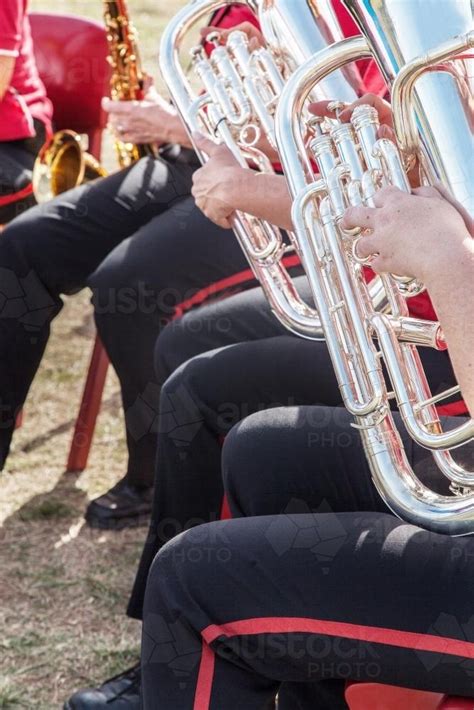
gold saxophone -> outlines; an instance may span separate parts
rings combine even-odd
[[[67,129],[56,133],[45,143],[38,156],[33,169],[33,191],[38,203],[43,203],[66,191],[86,182],[108,174],[95,157],[83,150],[80,134]],[[130,19],[126,0],[104,0],[104,18],[109,48],[108,60],[112,68],[111,85],[111,97],[115,100],[126,101],[143,99],[146,75],[142,69],[137,42],[137,32]],[[156,155],[155,146],[147,144],[136,145],[116,140],[115,145],[119,166],[123,169],[142,157]]]
[[[111,87],[111,96],[113,100],[122,101],[142,100],[144,98],[147,76],[142,67],[138,46],[138,37],[137,32],[130,19],[126,0],[104,0],[104,17],[110,54],[108,59],[112,68]],[[157,153],[154,144],[131,144],[116,140],[115,145],[120,168],[127,167],[142,157],[151,156],[156,157]]]

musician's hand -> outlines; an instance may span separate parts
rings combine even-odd
[[[104,109],[109,115],[109,126],[119,140],[131,143],[154,143],[161,144],[175,142],[185,145],[190,145],[185,129],[174,108],[155,92],[152,94],[150,89],[147,94],[148,99],[140,101],[113,101],[107,98],[103,99],[102,104]]]
[[[235,210],[231,196],[240,180],[245,179],[244,173],[249,173],[245,169],[241,168],[226,145],[219,145],[198,133],[194,133],[193,138],[195,143],[198,148],[209,156],[208,162],[201,168],[194,173],[192,193],[195,199],[196,204],[209,219],[223,228],[231,228],[230,220]]]
[[[202,39],[205,40],[209,34],[215,32],[219,34],[220,43],[225,44],[230,33],[238,30],[244,32],[248,37],[250,44],[250,48],[252,51],[257,48],[265,46],[265,41],[261,32],[250,22],[246,21],[228,29],[222,29],[218,27],[210,26],[201,29],[200,32]]]
[[[434,185],[434,187],[438,192],[443,197],[459,212],[463,219],[466,227],[472,238],[474,238],[474,222],[470,215],[469,211],[457,200],[454,197],[448,189],[440,182]],[[419,195],[427,194],[427,191],[431,191],[432,187],[420,187],[413,191]]]
[[[374,107],[378,113],[381,126],[385,125],[392,129],[393,124],[391,107],[389,103],[377,95],[368,93],[342,109],[338,109],[337,112],[330,106],[336,102],[332,101],[321,101],[310,104],[309,109],[314,115],[331,118],[338,118],[342,123],[349,122],[355,108],[360,105],[368,105]]]
[[[432,274],[438,271],[440,262],[449,264],[450,254],[467,239],[471,239],[462,215],[435,187],[424,187],[415,189],[411,195],[401,191],[394,187],[388,187],[377,192],[374,198],[375,208],[361,206],[348,208],[342,220],[341,227],[348,230],[358,227],[362,230],[362,235],[356,246],[357,255],[364,259],[372,255],[371,266],[376,272],[388,272],[406,276],[416,277],[429,284]]]

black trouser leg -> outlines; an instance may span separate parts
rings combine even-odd
[[[159,381],[189,356],[206,350],[219,343],[238,342],[230,347],[204,354],[179,368],[163,387],[154,430],[158,432],[158,443],[153,510],[148,539],[145,545],[128,609],[129,615],[141,619],[144,590],[150,565],[159,547],[176,534],[189,526],[219,518],[222,504],[222,485],[220,477],[220,439],[240,418],[268,404],[269,389],[265,384],[261,388],[250,373],[257,372],[257,360],[251,364],[254,370],[245,370],[249,378],[243,378],[242,362],[247,364],[246,345],[238,340],[253,340],[284,331],[271,312],[259,288],[198,309],[166,327],[156,344],[157,374]],[[266,370],[265,361],[274,359],[272,342],[259,340],[252,350],[251,361],[255,349],[261,370]],[[200,369],[206,372],[206,393],[212,398],[205,403],[194,390],[194,383],[201,382]],[[273,400],[276,405],[294,402],[282,383],[280,394],[282,398]],[[282,335],[281,341],[299,342],[295,337]],[[237,399],[233,385],[238,382],[242,388]],[[274,369],[272,379],[278,380],[278,370]],[[207,384],[213,386],[207,393]]]
[[[46,137],[45,125],[41,121],[34,119],[36,134],[33,138],[20,140],[0,142],[0,226],[8,223],[36,204],[36,200],[31,190],[34,163]],[[19,198],[22,193],[25,197]]]
[[[123,240],[188,193],[191,185],[192,168],[183,164],[170,164],[145,158],[129,169],[75,189],[44,205],[33,208],[7,226],[0,239],[0,281],[3,286],[0,304],[0,401],[2,417],[0,433],[0,466],[4,463],[8,452],[17,411],[23,404],[47,342],[51,320],[61,309],[60,293],[72,294],[83,287],[88,277],[111,251]]]
[[[429,533],[384,513],[298,515],[295,520],[307,539],[334,538],[335,527],[339,545],[331,554],[330,564],[305,544],[293,544],[288,550],[288,524],[285,516],[270,516],[214,523],[186,532],[161,550],[152,568],[146,593],[142,655],[144,709],[157,710],[241,710],[267,710],[282,682],[303,683],[329,679],[377,682],[474,697],[474,640],[471,599],[474,590],[473,539],[455,538]]]
[[[363,454],[359,433],[349,426],[350,417],[344,409],[321,407],[301,407],[292,409],[277,409],[252,415],[233,429],[225,441],[222,458],[224,487],[233,518],[280,514],[285,515],[289,536],[289,547],[299,533],[303,539],[304,531],[296,532],[300,514],[332,513],[360,511],[362,516],[368,511],[391,513],[374,487],[367,461]],[[344,682],[333,681],[313,686],[288,683],[282,685],[279,695],[279,710],[297,710],[301,708],[346,708],[343,698]],[[448,495],[446,480],[440,477],[430,452],[414,445],[408,436],[398,413],[393,414],[415,472],[427,486]],[[330,527],[328,523],[328,538],[317,541],[308,537],[305,541],[321,559],[329,559],[338,545],[337,534],[329,538]],[[473,462],[466,451],[463,455],[467,469],[471,469]]]
[[[160,380],[164,382],[182,365],[193,357],[212,350],[241,342],[260,341],[266,338],[289,334],[286,329],[282,326],[270,310],[268,303],[261,289],[255,288],[220,301],[209,304],[188,313],[169,324],[160,336],[155,349],[155,369]],[[309,297],[305,277],[296,277],[295,281],[302,293]]]
[[[124,241],[105,259],[88,281],[94,293],[95,318],[98,330],[120,380],[126,423],[129,460],[127,475],[129,482],[139,486],[152,486],[156,449],[156,434],[159,420],[158,407],[161,378],[155,376],[153,365],[153,353],[156,340],[163,327],[170,321],[179,305],[190,301],[198,293],[207,287],[212,297],[212,285],[249,268],[233,232],[216,227],[195,206],[192,198],[187,198],[144,226],[130,239]]]
[[[162,549],[151,570],[145,602],[143,649],[144,693],[145,708],[190,710],[199,697],[201,710],[267,709],[279,689],[282,701],[301,683],[313,683],[329,679],[379,682],[473,697],[474,641],[470,598],[474,589],[474,574],[469,560],[474,552],[472,538],[451,538],[423,531],[382,512],[371,512],[381,507],[368,488],[370,481],[361,446],[355,446],[348,414],[301,408],[290,412],[285,428],[280,409],[251,417],[226,443],[224,461],[231,501],[238,500],[238,511],[250,504],[259,511],[288,505],[296,493],[307,509],[302,513],[295,509],[277,517],[270,515],[201,526],[181,535]],[[426,482],[433,483],[436,474],[419,448],[407,451],[413,467]],[[285,488],[280,500],[264,501],[260,509],[254,498],[276,485]],[[334,443],[337,439],[349,442],[336,466]],[[295,706],[309,710],[316,707],[309,693],[307,705]],[[334,474],[342,485],[340,496],[335,495]],[[311,509],[321,510],[323,500],[330,510],[314,514]],[[319,444],[307,445],[317,432]],[[260,481],[250,487],[252,472]],[[176,639],[170,655],[170,639]],[[288,475],[295,481],[286,486]],[[243,463],[245,475],[238,476]]]

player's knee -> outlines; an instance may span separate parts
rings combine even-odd
[[[234,514],[251,514],[253,502],[265,500],[266,494],[266,477],[260,475],[265,468],[265,452],[269,450],[266,440],[264,424],[267,418],[265,412],[258,412],[248,417],[232,428],[225,440],[222,455],[222,470],[225,489]]]
[[[181,321],[181,318],[169,323],[161,332],[156,342],[154,354],[154,359],[155,371],[158,382],[164,383],[182,363],[186,360],[185,349],[187,335],[186,330]]]

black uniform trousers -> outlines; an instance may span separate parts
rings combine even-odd
[[[163,386],[156,421],[158,443],[154,498],[151,523],[128,608],[128,615],[141,619],[143,599],[149,568],[160,547],[177,534],[195,525],[220,519],[223,501],[221,474],[221,447],[223,439],[235,424],[254,412],[275,407],[308,404],[341,405],[341,397],[325,342],[312,342],[287,334],[271,312],[260,290],[251,290],[192,312],[167,327],[157,341],[156,362],[158,377],[164,381],[167,374],[175,370]],[[446,353],[425,349],[421,353],[433,392],[454,384],[454,376]],[[309,298],[304,278],[300,276],[296,281],[302,295]]]
[[[34,122],[36,134],[33,138],[0,142],[0,226],[9,222],[37,203],[34,196],[26,190],[32,182],[34,164],[38,154],[46,138],[46,132],[44,124],[35,118]],[[17,197],[24,193],[24,197]],[[14,201],[9,200],[16,197]]]
[[[145,600],[142,656],[144,709],[149,710],[269,710],[279,692],[279,708],[286,710],[316,710],[311,691],[328,680],[375,682],[474,697],[473,539],[449,537],[429,532],[394,518],[375,493],[357,433],[350,426],[350,417],[341,409],[298,407],[257,413],[235,428],[224,444],[223,467],[227,493],[233,516],[260,516],[208,524],[185,532],[166,545],[157,556],[150,573]],[[420,478],[439,490],[443,489],[426,452],[408,445],[408,456]],[[472,468],[474,457],[472,449],[461,458]]]
[[[157,386],[153,365],[153,349],[159,331],[173,316],[177,305],[187,301],[209,285],[247,268],[245,259],[232,232],[223,230],[209,222],[195,206],[189,194],[196,160],[185,150],[177,160],[168,162],[146,158],[128,169],[65,193],[49,203],[33,208],[10,224],[0,237],[0,397],[1,401],[0,462],[4,462],[8,452],[16,414],[23,404],[47,343],[51,320],[62,310],[61,294],[73,294],[87,285],[92,288],[97,328],[121,382],[130,459],[128,469],[129,482],[138,485],[152,485],[156,437],[151,427],[149,399]]]

